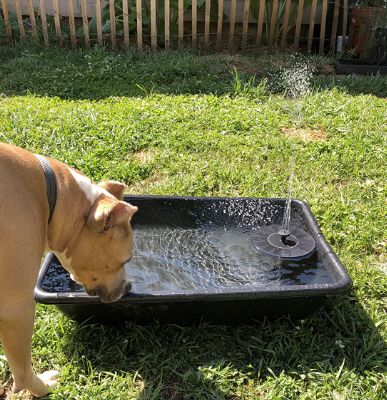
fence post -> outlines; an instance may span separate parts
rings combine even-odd
[[[197,0],[192,0],[192,45],[195,50],[197,47]]]
[[[56,36],[57,43],[60,47],[62,44],[61,27],[60,20],[60,16],[59,9],[58,0],[53,0],[54,17]]]
[[[32,34],[33,38],[37,40],[38,38],[37,28],[36,24],[35,13],[33,7],[32,0],[28,0],[28,5],[30,21],[31,21]]]
[[[262,36],[263,24],[265,12],[265,0],[260,0],[259,9],[258,20],[257,33],[256,42],[256,46],[259,48],[261,45]]]
[[[231,51],[232,52],[234,48],[234,33],[235,29],[236,11],[236,0],[231,0],[230,22],[229,41],[229,51]]]
[[[45,4],[45,0],[40,0],[40,14],[42,27],[44,42],[47,47],[49,45],[48,30],[46,15]]]
[[[205,0],[205,26],[204,41],[204,45],[206,49],[207,49],[209,45],[209,41],[210,21],[210,14],[211,4],[211,0]]]
[[[183,45],[184,27],[184,0],[178,0],[178,48],[179,50],[183,49]]]
[[[85,41],[85,45],[88,49],[90,46],[90,38],[89,33],[88,18],[87,13],[86,0],[81,0],[81,9],[83,25],[84,37]],[[40,0],[43,1],[45,0]]]
[[[70,30],[71,44],[73,48],[76,48],[77,42],[75,28],[75,22],[73,4],[73,0],[68,0],[68,4],[67,2],[68,8],[68,12],[69,24]]]
[[[216,49],[218,52],[221,48],[222,44],[222,38],[223,20],[224,0],[218,0],[218,13],[217,30]]]
[[[12,42],[12,31],[9,19],[9,15],[8,6],[7,0],[1,0],[2,7],[4,19],[5,28],[7,37],[8,42]]]
[[[151,0],[150,2],[151,22],[151,48],[154,52],[157,48],[157,22],[156,17],[157,19],[156,10],[156,0]]]
[[[319,55],[322,55],[324,51],[325,36],[326,28],[326,22],[327,10],[328,0],[322,0],[322,8],[321,21],[320,30],[319,49]]]
[[[142,35],[142,0],[136,0],[136,8],[137,28],[137,44],[138,50],[142,51],[143,44]]]
[[[296,50],[298,49],[300,37],[301,24],[302,20],[304,3],[304,0],[299,0],[298,7],[297,18],[295,32],[295,37],[294,46]]]
[[[285,48],[286,42],[287,33],[289,24],[289,20],[292,2],[292,0],[286,0],[286,4],[284,17],[283,24],[283,29],[281,41],[281,45],[280,46],[282,50]]]
[[[248,27],[249,19],[249,14],[250,0],[245,0],[244,3],[243,21],[242,36],[242,50],[244,51],[246,50],[247,42]]]
[[[124,45],[127,50],[129,47],[129,24],[128,5],[128,0],[123,0],[122,5],[123,3],[123,20],[124,40]]]
[[[311,10],[309,24],[308,40],[307,45],[307,52],[310,53],[311,51],[313,37],[314,29],[315,19],[317,4],[317,0],[313,0]]]
[[[170,46],[170,0],[165,0],[165,5],[164,3],[165,10],[164,8],[165,20],[164,22],[165,26],[165,49],[168,50]]]
[[[110,27],[111,39],[112,49],[115,50],[116,48],[116,30],[115,11],[115,7],[114,0],[109,0],[109,7]]]
[[[340,0],[335,0],[334,11],[332,29],[331,40],[330,45],[330,49],[333,54],[335,52],[336,42],[337,29],[339,14]]]
[[[25,32],[20,5],[20,0],[15,0],[14,5],[15,3],[15,10],[17,17],[20,34],[21,38],[24,38],[25,36]]]
[[[97,40],[99,45],[102,46],[103,44],[102,26],[101,15],[101,0],[95,0],[96,21],[97,33]]]
[[[274,35],[276,24],[276,19],[278,11],[278,0],[273,0],[272,9],[271,19],[270,24],[270,28],[268,42],[268,47],[272,47],[273,43]]]

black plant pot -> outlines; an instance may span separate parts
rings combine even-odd
[[[344,75],[352,74],[359,75],[374,75],[378,74],[383,75],[387,75],[387,65],[382,65],[368,64],[363,60],[345,60],[337,60],[335,64],[335,70],[337,74]]]

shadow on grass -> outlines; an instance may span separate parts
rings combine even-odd
[[[302,380],[305,384],[314,380],[321,381],[321,374],[331,374],[333,380],[340,380],[344,370],[359,376],[366,376],[368,371],[385,373],[387,369],[385,362],[387,355],[387,347],[376,326],[354,297],[346,297],[329,301],[328,305],[305,320],[293,321],[286,318],[273,321],[263,320],[251,325],[229,326],[218,326],[202,323],[195,327],[182,327],[174,325],[162,325],[142,326],[131,324],[124,324],[118,327],[99,325],[75,325],[66,347],[67,356],[82,368],[82,355],[93,366],[93,370],[121,373],[139,374],[145,382],[142,398],[153,398],[178,399],[185,398],[220,399],[232,397],[236,388],[243,388],[250,380],[261,385],[271,377]]]
[[[252,76],[256,76],[255,81],[257,85],[267,72],[277,68],[273,60],[289,58],[289,55],[279,53],[277,57],[261,55],[252,57],[217,55],[199,56],[189,52],[161,52],[150,54],[143,54],[136,52],[113,53],[100,49],[74,51],[55,48],[48,49],[31,45],[12,48],[6,47],[0,48],[0,92],[8,96],[24,95],[28,93],[39,96],[58,97],[64,99],[83,100],[81,99],[98,100],[114,96],[119,97],[143,97],[154,93],[174,95],[185,94],[214,94],[218,95],[235,93],[235,83],[232,71],[236,68],[242,80],[248,82]],[[312,86],[317,90],[336,88],[351,95],[372,94],[381,97],[387,97],[387,77],[368,77],[324,75],[318,75],[313,78]]]
[[[116,96],[143,97],[153,93],[172,94],[176,95],[181,94],[214,93],[219,94],[229,93],[232,89],[232,77],[228,65],[219,57],[198,56],[188,52],[162,52],[150,54],[145,54],[134,52],[113,53],[99,49],[88,51],[75,51],[55,49],[28,49],[2,50],[5,55],[0,56],[0,87],[0,91],[7,96],[23,95],[29,93],[39,96],[47,96],[78,100],[84,99],[95,100]]]

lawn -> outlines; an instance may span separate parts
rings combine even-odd
[[[79,325],[63,316],[53,307],[38,305],[33,346],[33,362],[36,370],[59,369],[62,380],[50,399],[247,399],[385,399],[387,395],[387,344],[386,308],[387,280],[385,227],[386,221],[386,199],[387,77],[338,77],[333,74],[330,59],[297,57],[276,53],[253,56],[195,55],[189,53],[115,54],[99,50],[78,52],[25,46],[20,48],[0,47],[0,139],[61,160],[81,170],[95,180],[110,178],[127,182],[129,193],[188,195],[286,197],[291,154],[295,155],[294,197],[304,200],[310,205],[325,236],[351,275],[355,286],[348,295],[332,300],[308,319],[295,321],[288,319],[258,321],[251,325],[219,326],[203,323],[194,327],[156,324],[144,327],[129,323],[121,326]],[[310,92],[299,98],[289,98],[287,89],[281,81],[281,70],[301,63],[307,63],[314,74],[310,78]],[[9,386],[11,374],[4,360],[0,357],[0,380]]]

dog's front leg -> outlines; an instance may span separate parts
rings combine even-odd
[[[5,314],[0,315],[0,339],[14,378],[13,390],[16,392],[26,389],[33,395],[37,397],[41,397],[47,394],[52,387],[56,385],[56,379],[59,374],[55,371],[48,371],[38,376],[33,372],[31,362],[31,345],[35,312],[35,304],[32,298],[32,300],[21,302],[7,310]]]

